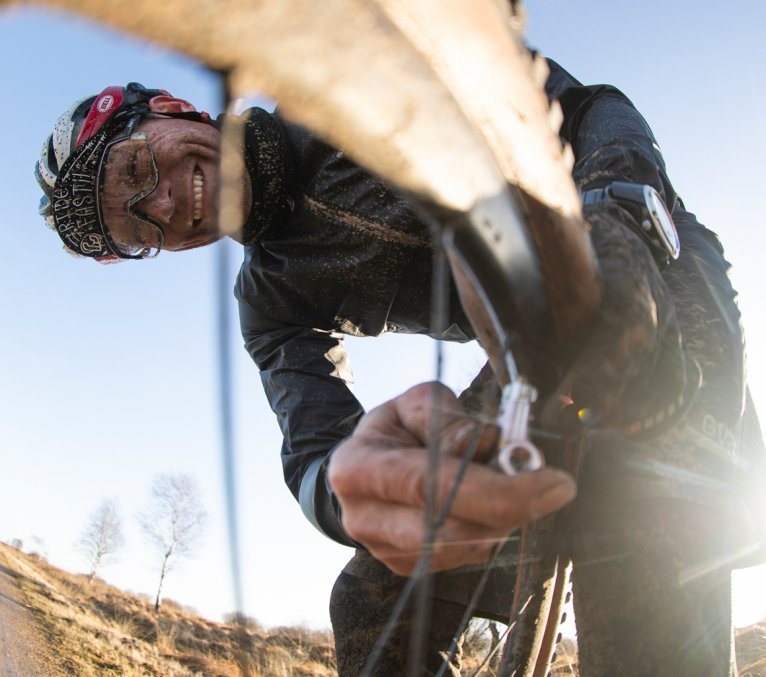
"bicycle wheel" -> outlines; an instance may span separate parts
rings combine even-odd
[[[465,307],[501,384],[511,378],[510,370],[515,368],[538,385],[544,394],[558,382],[560,366],[549,360],[556,341],[577,340],[599,300],[590,246],[576,209],[557,211],[540,202],[532,191],[545,189],[553,204],[565,202],[567,191],[549,182],[544,188],[529,176],[513,151],[518,148],[517,135],[538,135],[537,156],[546,176],[558,176],[569,164],[558,148],[550,149],[551,128],[544,124],[497,128],[492,121],[508,120],[508,110],[494,100],[486,101],[484,109],[472,112],[492,129],[483,134],[506,178],[517,186],[507,201],[493,198],[466,214],[447,213],[427,203],[421,206],[435,215]],[[500,674],[545,675],[552,657],[569,576],[570,564],[558,547],[558,519],[554,516],[524,528],[513,610],[509,613],[510,634]],[[541,65],[525,55],[519,43],[516,54],[507,53],[504,64],[514,63],[512,77],[523,94],[520,100],[508,103],[521,120],[548,121],[547,101],[539,87]],[[451,84],[460,101],[472,100],[495,88],[477,89],[472,81],[460,78],[459,65],[443,58],[439,64],[442,77]],[[566,458],[559,460],[576,477],[579,464],[579,449],[570,447]],[[471,17],[463,15],[458,23],[462,32]],[[437,42],[432,36],[419,42],[433,47]],[[525,77],[526,87],[517,83]]]

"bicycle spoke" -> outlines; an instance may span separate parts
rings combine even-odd
[[[479,665],[474,673],[472,673],[471,677],[477,677],[488,663],[490,662],[507,640],[508,636],[512,629],[513,625],[508,625],[501,636],[499,637],[498,642],[492,649],[485,658],[483,662]]]
[[[418,561],[414,571],[405,584],[382,632],[361,674],[370,676],[401,617],[418,583],[418,577],[422,575],[430,563],[430,557],[426,558],[424,554]],[[482,424],[478,422],[465,454],[458,468],[455,479],[437,517],[435,524],[436,532],[442,526],[449,512],[449,508],[453,502],[466,471],[476,452]]]
[[[236,463],[234,441],[232,363],[230,330],[231,322],[231,291],[229,250],[226,241],[218,244],[216,260],[216,283],[219,383],[221,442],[227,531],[233,595],[236,613],[241,614],[244,610],[240,552],[238,512],[237,508],[238,498],[236,479]],[[230,81],[227,73],[221,73],[221,89],[222,109],[233,114]],[[223,208],[227,203],[226,191],[231,189],[230,181],[227,181],[226,172],[224,167],[221,191],[220,210],[223,217]],[[223,134],[233,134],[242,133],[241,128],[230,129],[224,126]],[[236,148],[237,144],[232,141],[231,146]]]
[[[410,674],[418,673],[421,662],[429,623],[431,594],[430,575],[429,571],[436,534],[443,524],[467,469],[475,454],[481,429],[478,423],[470,441],[444,503],[436,516],[437,483],[439,460],[438,437],[439,422],[438,417],[439,406],[437,401],[434,408],[437,414],[432,423],[428,441],[429,459],[423,552],[417,563],[414,571],[405,585],[363,671],[364,675],[371,674],[413,594],[418,589],[418,596],[411,640],[411,652],[408,669]],[[445,253],[440,245],[434,245],[432,324],[438,334],[445,328],[447,315],[447,302],[446,295],[448,272]],[[443,377],[443,347],[438,341],[435,353],[435,381],[440,382]],[[438,389],[434,393],[438,398]]]
[[[458,626],[458,628],[452,638],[448,653],[435,677],[443,677],[450,662],[454,657],[459,646],[460,639],[470,623],[473,613],[476,609],[481,595],[485,588],[493,565],[507,541],[498,544],[489,560],[485,565],[482,575],[473,592]]]
[[[422,560],[423,565],[416,579],[417,597],[410,644],[411,652],[408,661],[408,674],[415,677],[420,673],[420,667],[423,661],[428,634],[430,630],[431,593],[433,588],[433,582],[430,566],[438,529],[436,510],[440,456],[439,446],[440,408],[440,391],[436,386],[433,390],[435,414],[432,419],[428,437],[428,471],[426,489],[426,507],[424,517],[424,536]],[[438,336],[445,330],[447,316],[446,287],[448,279],[446,257],[439,238],[436,237],[433,246],[432,299],[432,328]],[[435,353],[435,369],[434,380],[438,383],[442,382],[444,361],[442,343],[437,341]]]
[[[232,386],[229,343],[229,314],[227,304],[223,299],[228,299],[230,282],[229,275],[229,259],[225,242],[218,250],[217,264],[219,297],[218,330],[219,338],[219,363],[222,460],[224,480],[224,491],[230,566],[235,607],[237,612],[243,612],[243,596],[240,560],[239,527],[237,504],[236,469],[234,446],[232,407]]]
[[[411,578],[407,583],[397,603],[395,610],[374,651],[375,656],[366,670],[371,670],[402,615],[410,597],[415,590],[419,590],[412,631],[408,669],[408,674],[418,675],[423,661],[424,649],[429,631],[432,586],[429,571],[436,535],[446,519],[461,483],[475,452],[481,427],[479,423],[475,429],[470,450],[462,459],[460,467],[438,516],[434,518],[439,457],[437,433],[439,429],[438,416],[432,422],[432,433],[429,437],[429,471],[426,495],[425,535],[422,555]],[[446,260],[439,233],[435,232],[433,238],[435,243],[434,250],[433,326],[436,334],[444,330],[446,315]],[[447,656],[443,662],[438,674],[443,675],[457,651],[461,637],[470,622],[485,587],[495,561],[502,548],[500,544],[494,552],[471,596],[458,626],[452,638]],[[516,367],[512,353],[506,348],[503,359],[509,374],[516,374]],[[439,345],[436,351],[436,380],[441,381],[443,366],[443,353]],[[513,619],[509,619],[509,627],[514,626]],[[438,401],[433,409],[438,413]],[[490,402],[484,401],[485,410]]]

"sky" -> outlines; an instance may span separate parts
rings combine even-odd
[[[91,513],[105,497],[118,500],[128,541],[119,562],[101,570],[105,580],[128,590],[154,595],[159,574],[134,520],[146,504],[153,478],[161,473],[188,472],[196,481],[211,518],[199,554],[168,575],[164,595],[216,619],[235,608],[227,549],[220,440],[215,273],[219,247],[228,247],[232,285],[242,252],[233,242],[181,254],[164,253],[155,261],[103,266],[68,256],[37,214],[39,194],[32,166],[56,118],[78,97],[96,93],[108,85],[134,81],[166,89],[212,113],[220,112],[218,78],[181,56],[71,16],[26,7],[0,10],[0,127],[5,133],[0,171],[2,248],[0,312],[4,327],[0,339],[0,540],[23,539],[25,550],[38,552],[69,571],[86,571],[87,564],[74,547]],[[761,226],[766,144],[766,85],[762,77],[766,54],[761,34],[766,8],[749,0],[734,0],[721,9],[703,11],[689,0],[616,3],[593,0],[529,0],[529,42],[587,83],[612,83],[628,94],[656,132],[673,182],[692,212],[722,236],[740,298],[748,340],[751,383],[762,418],[766,416],[766,327],[763,310],[765,231]],[[241,345],[233,297],[226,296],[231,311],[239,526],[246,612],[268,627],[289,624],[328,627],[327,602],[334,579],[352,551],[326,539],[308,524],[281,480],[279,431],[262,393],[257,370]],[[433,343],[427,339],[389,336],[349,341],[358,397],[369,408],[434,375]],[[736,622],[746,624],[766,616],[766,574],[762,568],[737,575]],[[466,384],[483,361],[474,347],[449,347],[447,383],[457,388]]]

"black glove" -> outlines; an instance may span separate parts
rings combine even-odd
[[[647,245],[626,225],[635,218],[627,211],[613,202],[585,206],[583,215],[591,225],[591,238],[598,262],[603,289],[603,297],[593,329],[568,370],[559,388],[543,407],[543,419],[571,431],[587,426],[620,428],[629,436],[645,437],[657,434],[677,422],[684,414],[699,383],[699,369],[683,352],[680,332],[673,304],[658,268]]]

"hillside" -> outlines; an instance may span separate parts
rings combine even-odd
[[[242,675],[273,675],[316,676],[335,675],[331,634],[298,628],[281,628],[265,631],[249,618],[242,624],[215,623],[186,610],[173,601],[165,601],[159,616],[155,615],[152,602],[121,591],[97,579],[89,584],[86,576],[69,574],[34,556],[26,555],[0,542],[0,565],[8,570],[18,585],[26,603],[58,661],[58,666],[48,665],[50,677],[65,675],[92,677],[105,675],[181,677],[200,675],[207,677],[238,677]]]
[[[320,677],[336,674],[331,634],[299,628],[279,628],[264,630],[254,620],[245,618],[239,623],[216,623],[201,617],[177,603],[166,600],[158,617],[150,600],[126,593],[97,579],[89,584],[86,576],[69,574],[32,555],[24,554],[0,541],[0,567],[16,584],[45,646],[30,647],[28,651],[44,654],[46,676],[55,677],[66,675],[93,677],[105,675],[180,677],[203,675],[207,677],[237,677],[241,675],[272,677]],[[741,630],[736,637],[740,674],[750,677],[766,677],[766,627],[766,623]],[[476,667],[487,648],[487,636],[474,629],[469,638],[465,660],[466,668]],[[561,656],[558,669],[553,674],[576,674],[576,657]],[[559,653],[574,652],[574,647],[565,641]]]

